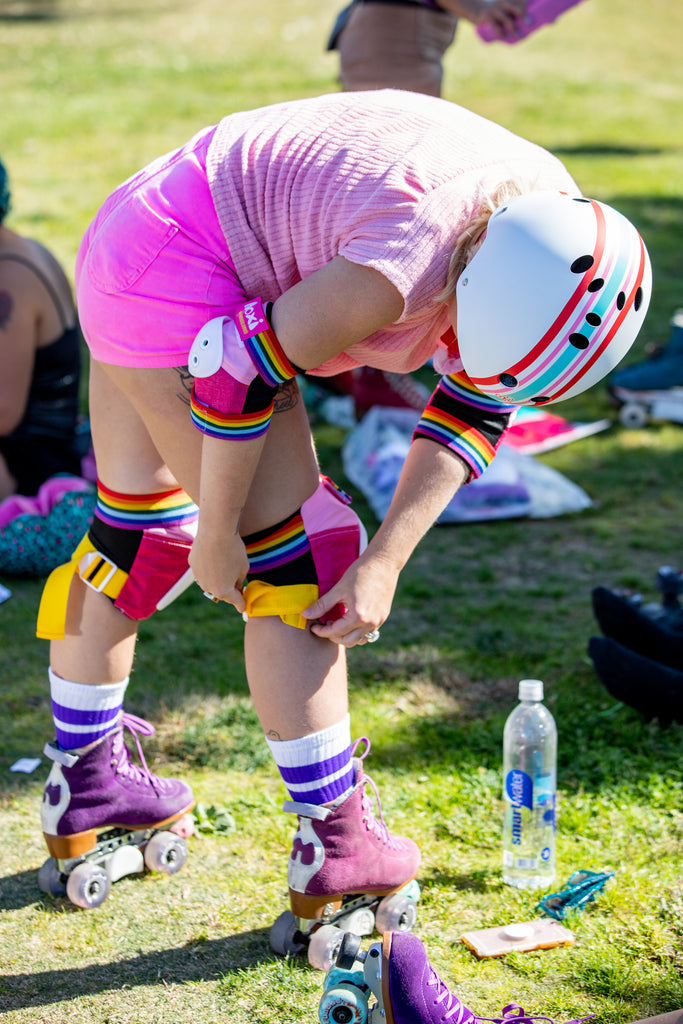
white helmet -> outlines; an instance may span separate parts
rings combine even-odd
[[[502,402],[534,406],[566,399],[584,391],[607,375],[622,359],[640,331],[649,303],[652,283],[650,260],[640,234],[624,216],[603,203],[558,192],[538,191],[515,197],[491,215],[483,244],[457,280],[457,344],[466,374],[479,390]]]

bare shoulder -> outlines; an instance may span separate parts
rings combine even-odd
[[[4,228],[0,237],[0,282],[18,294],[24,300],[32,295],[38,300],[43,298],[44,282],[47,282],[66,309],[70,309],[72,305],[71,287],[65,272],[58,260],[44,245],[36,240],[23,236]]]

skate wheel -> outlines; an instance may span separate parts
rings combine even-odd
[[[324,994],[319,1005],[318,1015],[321,1024],[367,1024],[368,1018],[368,996],[353,984],[340,984],[330,987]]]
[[[152,836],[145,849],[144,856],[145,864],[149,870],[171,875],[180,871],[186,862],[188,853],[185,840],[171,832],[159,832]]]
[[[380,903],[375,916],[375,926],[381,934],[394,931],[411,931],[415,924],[417,917],[417,908],[415,900],[401,893],[396,893],[384,898]]]
[[[336,920],[336,925],[345,932],[353,933],[359,936],[372,935],[375,925],[375,916],[372,910],[368,907],[361,907]]]
[[[623,426],[629,429],[639,429],[645,426],[648,419],[648,415],[646,407],[640,404],[633,402],[628,402],[622,406],[619,412],[619,420]]]
[[[294,955],[304,948],[304,944],[299,933],[298,921],[291,911],[284,911],[276,920],[270,930],[270,944],[273,951],[282,956]]]
[[[345,931],[337,956],[336,961],[337,967],[346,970],[352,970],[361,948],[361,941],[359,935],[349,931]]]
[[[311,935],[308,950],[308,961],[313,968],[327,972],[336,962],[336,958],[345,933],[339,928],[334,925],[323,925]]]
[[[64,896],[66,892],[66,884],[54,858],[49,857],[43,864],[39,870],[38,877],[38,882],[40,890],[54,897]]]
[[[66,885],[66,892],[71,903],[83,909],[93,909],[101,905],[108,897],[111,887],[111,882],[105,870],[100,866],[82,862],[76,866],[69,876]]]

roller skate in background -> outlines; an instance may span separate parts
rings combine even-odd
[[[492,1024],[532,1024],[536,1021],[554,1024],[548,1017],[528,1014],[515,1003],[507,1005],[499,1018],[478,1017],[466,1007],[438,976],[429,962],[424,946],[416,936],[403,932],[393,933],[384,933],[382,943],[373,943],[366,953],[360,949],[360,939],[350,934],[345,936],[340,948],[336,964],[328,973],[319,1007],[319,1024],[478,1024],[483,1021]],[[588,1017],[571,1020],[565,1024],[579,1024]]]
[[[666,345],[641,362],[627,366],[614,372],[608,380],[608,390],[619,407],[619,420],[626,428],[641,428],[651,420],[662,420],[683,423],[683,308],[675,311],[671,321],[671,335]]]
[[[660,601],[645,601],[641,594],[623,590],[598,587],[592,591],[592,603],[595,616],[603,633],[646,656],[667,662],[666,653],[672,643],[679,653],[683,644],[683,608],[679,599],[683,592],[683,571],[671,566],[661,566],[656,573],[655,585],[662,595]],[[675,668],[679,659],[674,655]]]
[[[95,908],[105,902],[113,883],[122,877],[148,869],[172,875],[182,868],[187,858],[186,840],[193,832],[192,806],[194,802],[191,788],[179,779],[161,779],[148,770],[137,734],[150,735],[155,731],[150,724],[132,715],[123,714],[115,730],[81,752],[60,750],[54,742],[46,745],[45,754],[53,763],[44,791],[41,814],[42,826],[50,856],[39,870],[39,886],[45,892],[54,896],[66,895],[73,904],[85,909]],[[142,766],[132,762],[123,739],[124,726],[134,735]]]
[[[419,885],[414,881],[421,859],[419,850],[412,840],[390,834],[383,818],[377,788],[363,771],[362,762],[369,750],[369,742],[365,739],[366,749],[363,756],[354,759],[356,782],[350,794],[330,808],[288,801],[283,809],[298,815],[298,826],[288,864],[290,910],[283,912],[274,923],[270,935],[271,948],[280,955],[291,955],[307,948],[309,963],[317,969],[327,970],[332,964],[346,932],[369,936],[375,928],[380,932],[410,930],[416,922]],[[375,791],[380,817],[375,817],[367,786]]]
[[[592,591],[593,610],[604,636],[590,638],[588,652],[600,680],[613,697],[639,711],[647,722],[656,717],[663,728],[675,721],[683,724],[683,611],[679,599],[683,591],[683,572],[665,565],[658,570],[655,582],[662,594],[661,603],[644,603],[641,596],[598,587]]]

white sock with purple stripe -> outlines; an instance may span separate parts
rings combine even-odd
[[[128,677],[119,683],[90,685],[71,682],[56,675],[50,667],[49,674],[52,707],[57,743],[62,750],[75,750],[92,744],[114,729],[121,714],[124,696],[128,681]]]
[[[266,738],[272,754],[291,797],[296,802],[320,805],[331,803],[342,799],[352,791],[355,782],[350,731],[350,715],[346,714],[344,719],[335,725],[319,732],[290,741],[274,741]]]

